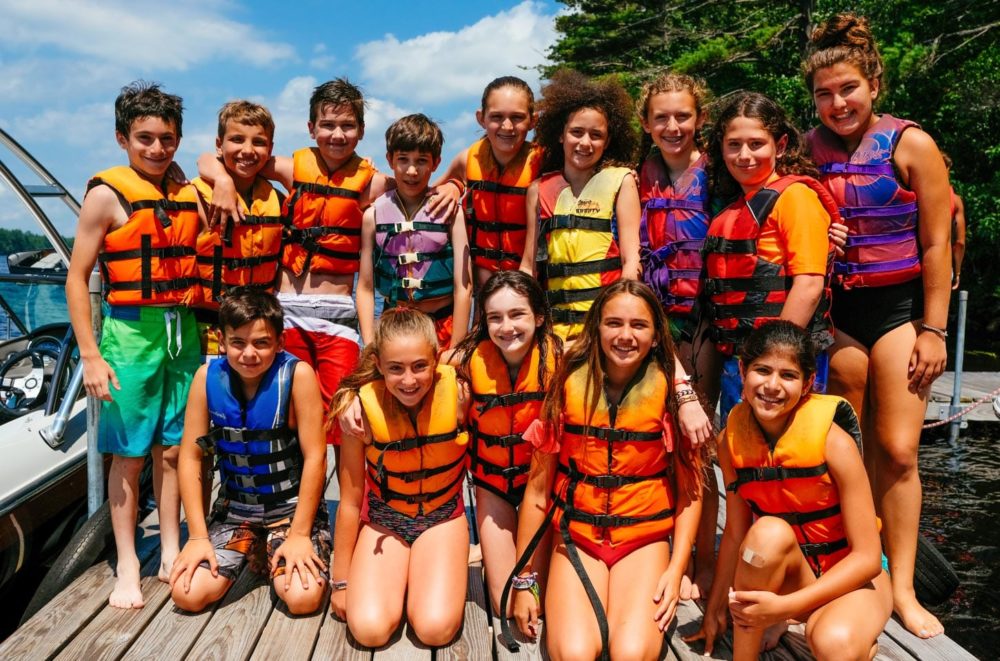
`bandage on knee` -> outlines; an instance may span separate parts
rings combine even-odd
[[[744,548],[742,555],[742,560],[753,567],[760,568],[764,567],[765,563],[765,558],[749,548]]]

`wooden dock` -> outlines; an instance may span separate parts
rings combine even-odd
[[[383,649],[363,648],[350,635],[345,624],[331,617],[326,606],[312,616],[292,616],[272,594],[267,579],[244,570],[221,603],[201,614],[190,614],[172,606],[167,585],[158,581],[158,528],[155,513],[141,524],[138,546],[143,566],[144,608],[124,611],[106,606],[113,579],[112,567],[107,561],[94,566],[0,645],[0,659],[33,659],[88,660],[191,659],[248,660],[279,658],[286,660],[331,659],[356,661],[431,660],[513,661],[547,659],[539,644],[523,640],[520,652],[511,654],[499,639],[499,621],[489,613],[480,563],[469,564],[469,581],[463,629],[450,645],[431,649],[419,643],[404,623]],[[975,658],[944,635],[925,642],[911,635],[893,619],[879,640],[878,659],[885,661],[957,661]],[[692,648],[680,639],[698,630],[702,612],[695,602],[681,602],[675,622],[666,634],[660,659],[688,661],[704,658],[700,644]],[[785,635],[777,649],[760,657],[772,661],[794,661],[812,659],[800,625]],[[717,647],[712,659],[732,659],[731,637],[727,636]],[[339,498],[335,480],[326,492],[331,514],[335,511]],[[720,507],[719,533],[725,517],[725,506]],[[476,520],[469,506],[470,526]],[[466,502],[474,503],[469,491]]]
[[[963,372],[960,407],[965,407],[985,397],[1000,387],[1000,372]],[[924,420],[931,422],[948,417],[948,408],[951,403],[955,372],[945,372],[930,386],[932,390]],[[991,403],[987,402],[968,412],[964,417],[965,421],[986,422],[1000,422],[994,413]],[[943,410],[944,416],[940,415]]]

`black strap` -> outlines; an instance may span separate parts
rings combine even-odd
[[[620,257],[613,257],[604,259],[574,263],[559,263],[557,264],[549,263],[545,266],[546,276],[552,278],[602,273],[609,272],[620,269],[622,265]]]
[[[615,474],[589,475],[578,470],[574,472],[571,467],[559,463],[556,470],[565,475],[570,479],[590,485],[598,488],[609,489],[617,488],[650,480],[657,480],[665,477],[666,473],[646,475],[623,475]]]
[[[467,191],[480,191],[498,194],[526,195],[527,187],[520,187],[501,184],[497,182],[488,180],[477,180],[468,182]]]
[[[307,193],[311,193],[328,197],[339,197],[354,200],[360,200],[362,192],[340,187],[335,187],[316,183],[293,181],[293,190],[297,193],[303,192]]]
[[[146,293],[145,285],[148,284],[144,281],[130,282],[109,282],[105,284],[109,290],[120,291],[130,291],[143,290],[143,298],[150,298],[152,293],[163,293],[171,291],[187,289],[192,286],[200,283],[200,278],[188,277],[186,278],[177,278],[168,280],[148,281],[149,293]]]
[[[444,487],[435,491],[415,494],[409,494],[396,491],[389,489],[384,483],[379,484],[379,494],[383,500],[387,502],[391,500],[401,501],[411,505],[416,504],[421,504],[437,498],[446,494],[465,478],[465,471],[459,471],[458,475]]]
[[[457,429],[449,432],[424,436],[409,437],[394,441],[385,442],[373,441],[373,447],[381,452],[390,451],[396,451],[400,452],[420,448],[426,445],[454,440],[458,434]]]
[[[585,301],[593,301],[604,287],[597,287],[595,288],[549,290],[545,292],[547,300],[550,306]]]
[[[663,437],[662,432],[641,432],[604,427],[570,424],[565,424],[563,428],[564,432],[597,439],[608,442],[622,442],[629,441],[642,442],[661,441]]]
[[[517,392],[502,394],[483,394],[473,393],[473,400],[478,403],[477,412],[481,415],[493,408],[498,407],[510,407],[527,402],[544,400],[546,392],[537,391],[535,392]]]
[[[729,239],[717,236],[707,236],[703,248],[703,252],[707,254],[756,254],[757,250],[756,246],[758,242],[754,239]]]
[[[382,466],[382,475],[372,475],[372,478],[379,481],[385,477],[392,477],[408,483],[419,481],[451,470],[460,464],[465,460],[465,456],[460,456],[459,458],[448,464],[436,467],[410,471],[391,471]],[[368,461],[368,466],[371,471],[377,471],[379,466]]]
[[[848,547],[848,541],[845,537],[840,539],[819,543],[814,543],[798,544],[804,556],[816,558],[834,553]]]
[[[747,502],[754,515],[758,517],[769,516],[779,518],[787,522],[791,525],[801,525],[840,514],[841,510],[839,503],[829,507],[808,512],[766,512],[759,508],[755,502],[747,500]]]
[[[607,218],[598,218],[583,216],[572,214],[555,215],[543,221],[544,225],[544,237],[554,231],[562,229],[577,229],[603,232],[607,233],[611,231],[611,220]]]
[[[707,295],[735,292],[768,291],[786,291],[791,288],[792,278],[783,276],[752,276],[748,278],[703,278],[703,292]]]
[[[293,485],[280,491],[265,494],[253,493],[227,488],[223,484],[223,498],[236,501],[246,505],[258,505],[267,506],[286,501],[298,495],[299,485]]]
[[[495,435],[488,434],[481,431],[470,422],[470,430],[474,438],[480,440],[488,447],[496,447],[509,448],[514,447],[523,443],[527,443],[521,434]]]
[[[530,560],[541,541],[545,536],[555,513],[556,506],[554,501],[548,509],[541,524],[535,532],[521,556],[517,560],[504,586],[500,602],[502,641],[510,652],[517,653],[521,648],[512,634],[509,621],[506,615],[514,577],[518,576]]]
[[[745,484],[756,482],[781,481],[791,479],[817,477],[827,473],[827,464],[824,462],[816,466],[808,467],[786,467],[782,466],[770,467],[735,468],[736,479],[727,486],[727,490],[734,491]]]
[[[722,304],[709,301],[705,304],[705,309],[711,319],[715,320],[730,319],[746,319],[753,320],[763,317],[777,317],[781,314],[784,307],[784,302],[737,303],[731,304]]]
[[[199,255],[196,261],[200,264],[211,264],[217,271],[221,268],[232,270],[243,268],[250,268],[278,261],[280,256],[278,254],[247,257],[236,257],[226,258],[222,256],[222,246],[216,246],[212,256],[204,255]]]
[[[572,324],[583,323],[587,311],[569,310],[558,308],[554,308],[551,311],[554,324],[555,323]]]
[[[570,508],[568,503],[555,496],[554,501],[560,506],[565,508],[563,519],[582,523],[600,528],[610,528],[625,527],[653,521],[662,520],[674,516],[675,512],[674,508],[668,508],[649,515],[629,517],[625,516],[605,514],[597,514],[582,512],[575,508]],[[571,481],[571,485],[583,482],[583,480]]]
[[[498,261],[507,260],[519,262],[521,259],[521,255],[504,251],[499,249],[487,248],[482,248],[475,246],[471,246],[471,255],[474,257],[481,257],[493,261]]]
[[[188,246],[173,245],[154,248],[151,245],[151,235],[146,234],[142,236],[142,241],[148,240],[150,247],[146,251],[141,247],[137,249],[109,252],[104,252],[99,255],[98,259],[103,263],[132,259],[142,258],[147,255],[161,259],[185,257],[195,255],[196,251],[194,247]]]

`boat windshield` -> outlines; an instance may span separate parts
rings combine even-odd
[[[51,268],[45,265],[45,257],[41,258],[39,266],[15,266],[11,269],[7,259],[0,255],[0,341],[26,335],[45,325],[68,323],[69,319],[64,286],[65,280],[65,270]]]

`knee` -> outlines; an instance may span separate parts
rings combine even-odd
[[[889,441],[882,444],[879,453],[881,460],[880,472],[900,476],[916,473],[918,465],[917,449],[908,443],[895,443]]]
[[[424,644],[431,647],[438,647],[449,644],[456,636],[461,626],[462,620],[460,610],[458,616],[439,611],[435,612],[425,612],[419,614],[415,613],[408,614],[409,624],[417,638]]]
[[[178,444],[173,446],[163,446],[160,459],[161,464],[165,469],[176,470],[179,456],[179,448]]]
[[[305,590],[294,588],[286,592],[275,587],[279,596],[285,604],[290,615],[308,615],[316,612],[321,607],[324,594],[324,590],[320,589]]]
[[[171,591],[171,596],[176,608],[193,613],[199,613],[212,603],[211,597],[202,590],[198,590],[193,587],[187,592],[184,591],[180,581],[177,581]]]
[[[376,648],[381,647],[387,643],[400,624],[400,617],[391,617],[386,613],[357,613],[349,609],[347,613],[347,625],[354,639],[361,645],[365,647]]]
[[[750,528],[745,536],[740,549],[741,559],[747,551],[751,551],[760,557],[755,564],[763,562],[765,566],[779,564],[789,552],[797,546],[797,541],[794,531],[786,521],[773,516],[765,516],[758,519]]]
[[[806,635],[811,649],[817,661],[840,660],[853,660],[868,659],[874,641],[862,641],[844,622],[830,625],[812,628]]]
[[[145,463],[145,457],[127,457],[114,455],[112,461],[112,469],[127,479],[137,479]]]
[[[554,661],[591,661],[601,654],[600,643],[595,644],[585,636],[577,635],[557,637],[546,633],[547,648],[550,658]]]
[[[648,636],[638,635],[638,632],[632,632],[625,635],[612,635],[609,644],[611,658],[633,661],[652,659],[658,659],[664,639],[662,635],[655,636],[655,641]]]

